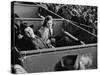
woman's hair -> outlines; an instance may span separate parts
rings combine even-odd
[[[47,21],[52,20],[53,22],[53,20],[52,16],[49,15],[45,17],[43,24],[44,27],[47,26]]]

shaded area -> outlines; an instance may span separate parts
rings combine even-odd
[[[55,71],[62,71],[71,70],[75,70],[74,65],[76,61],[77,55],[70,55],[68,56],[62,57],[62,59],[58,62],[57,63],[55,66]]]

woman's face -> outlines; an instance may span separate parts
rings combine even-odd
[[[47,27],[50,28],[51,28],[53,23],[52,20],[48,20],[50,21],[47,21]]]

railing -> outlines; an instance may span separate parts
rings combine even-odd
[[[81,50],[80,49],[90,48],[93,47],[97,47],[97,44],[88,44],[86,45],[82,45],[72,46],[62,47],[54,48],[44,49],[32,50],[26,51],[28,50],[24,51],[20,51],[21,54],[27,56],[28,55],[32,55],[36,54],[47,53],[58,52],[61,51],[59,52],[64,51],[70,52],[69,51],[73,52],[75,50],[77,51],[75,52],[80,52]],[[80,50],[76,50],[77,49],[78,49]],[[84,51],[83,49],[82,51]]]

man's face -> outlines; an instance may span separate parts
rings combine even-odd
[[[33,32],[32,28],[28,27],[25,29],[25,33],[28,37],[32,38],[31,37],[35,36],[34,32]]]

